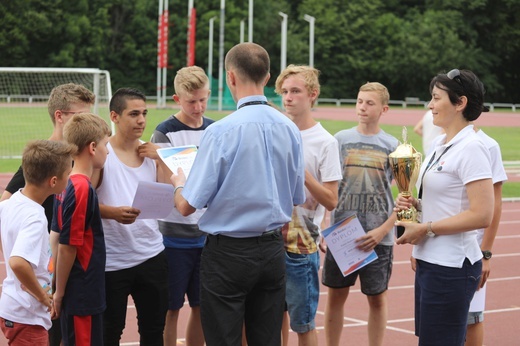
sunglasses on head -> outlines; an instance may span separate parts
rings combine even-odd
[[[461,85],[465,92],[465,89],[464,84],[462,80],[460,71],[457,69],[453,69],[447,73],[447,77],[452,80],[454,80]]]

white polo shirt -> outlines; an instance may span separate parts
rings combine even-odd
[[[473,125],[469,125],[463,129],[449,142],[445,144],[446,135],[438,137],[432,153],[426,157],[421,168],[417,185],[419,190],[423,173],[422,216],[422,222],[441,220],[458,214],[469,209],[469,201],[465,185],[474,181],[491,178],[491,168],[489,151],[478,137],[474,130]],[[468,258],[472,264],[483,257],[476,236],[477,230],[449,235],[439,235],[433,238],[427,237],[420,243],[414,246],[413,257],[430,263],[444,266],[461,268],[465,259]],[[424,175],[424,173],[433,154],[435,154],[432,164]]]

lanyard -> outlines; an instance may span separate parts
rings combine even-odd
[[[257,105],[267,105],[269,104],[265,101],[248,101],[250,102],[246,102],[240,105],[238,108],[239,109],[246,106]]]
[[[437,159],[435,162],[433,162],[436,153],[434,153],[432,157],[428,163],[423,174],[421,178],[421,183],[418,195],[418,199],[422,199],[422,194],[423,180],[426,173],[428,171],[439,162],[443,155],[451,148],[453,144],[452,144],[445,148],[445,149]]]

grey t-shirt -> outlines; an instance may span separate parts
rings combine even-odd
[[[392,213],[394,205],[391,189],[392,173],[388,158],[389,154],[395,150],[398,144],[398,140],[382,130],[376,135],[363,135],[354,128],[338,132],[335,137],[338,141],[343,178],[340,183],[338,204],[332,216],[333,224],[355,213],[366,232],[378,227],[386,221]],[[394,245],[394,232],[389,232],[381,242],[380,245]]]

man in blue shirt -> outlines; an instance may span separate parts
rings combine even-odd
[[[201,261],[201,308],[202,324],[207,345],[236,345],[241,343],[242,327],[244,322],[248,345],[281,345],[281,327],[285,298],[285,254],[281,227],[290,220],[293,206],[305,202],[302,142],[298,128],[284,115],[268,105],[263,89],[269,78],[269,57],[265,49],[255,43],[242,43],[232,48],[226,56],[225,63],[228,86],[238,107],[237,111],[208,127],[202,137],[199,150],[187,182],[181,169],[171,176],[175,189],[174,197],[176,208],[184,217],[207,205],[207,211],[199,221],[199,228],[208,234]]]

